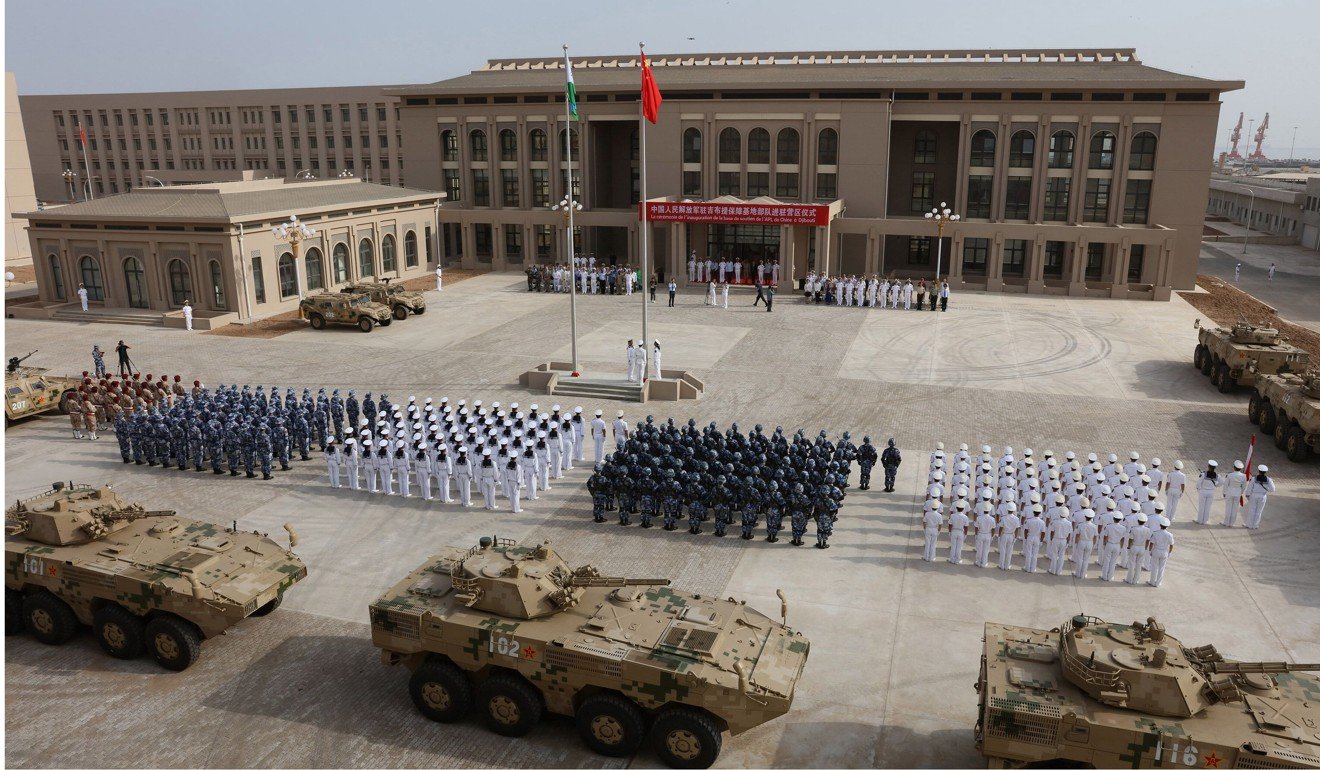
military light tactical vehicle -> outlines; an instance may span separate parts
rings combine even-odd
[[[1241,321],[1228,328],[1200,327],[1199,340],[1194,353],[1194,365],[1223,393],[1231,392],[1235,386],[1252,386],[1260,376],[1305,370],[1309,362],[1309,353],[1286,342],[1276,328],[1254,325]]]
[[[5,376],[5,420],[13,420],[54,410],[67,411],[67,397],[76,390],[80,382],[78,378],[48,375],[48,369],[22,366],[22,362],[38,351],[33,351],[22,357],[11,357],[7,362]]]
[[[1320,670],[1320,665],[1227,661],[1212,645],[1185,647],[1152,618],[1127,625],[1078,615],[1054,629],[1044,630],[987,623],[978,684],[979,710],[974,733],[977,747],[993,767],[1320,768],[1320,677],[1295,672]]]
[[[406,290],[403,286],[390,284],[386,278],[383,282],[362,282],[349,284],[343,288],[345,292],[366,294],[373,302],[390,307],[394,320],[405,320],[410,312],[419,315],[425,313],[426,303],[423,292]]]
[[[387,326],[393,321],[390,310],[387,306],[372,301],[366,294],[352,293],[323,292],[319,294],[308,296],[299,302],[299,315],[308,320],[313,329],[322,330],[329,324],[338,325],[355,325],[364,332],[370,332],[376,325]]]
[[[1296,462],[1305,462],[1313,453],[1320,452],[1320,370],[1311,370],[1301,374],[1285,374],[1261,377],[1248,405],[1248,416],[1251,422],[1258,424],[1265,433],[1273,436],[1277,447],[1285,451],[1289,459]]]
[[[198,659],[202,640],[220,634],[249,615],[266,615],[278,607],[287,588],[307,576],[306,566],[292,551],[297,539],[288,525],[290,546],[286,550],[262,533],[229,530],[204,522],[182,518],[168,510],[150,511],[122,499],[109,487],[55,484],[51,492],[19,501],[6,511],[6,634],[16,633],[26,628],[42,643],[57,645],[69,640],[82,624],[92,626],[103,650],[116,658],[131,659],[148,650],[160,666],[180,672]]]
[[[421,714],[440,723],[458,721],[475,707],[491,730],[506,736],[521,736],[533,728],[545,712],[574,716],[582,742],[600,754],[620,757],[632,755],[648,736],[663,762],[677,768],[707,768],[719,754],[724,731],[735,735],[787,713],[810,650],[804,636],[735,600],[718,600],[673,590],[668,580],[603,577],[590,565],[573,569],[546,544],[521,548],[509,540],[484,538],[471,550],[448,549],[409,574],[370,606],[372,639],[387,665],[403,664],[413,671],[408,689]],[[788,606],[781,591],[782,615]]]

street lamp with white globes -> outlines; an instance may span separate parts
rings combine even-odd
[[[959,221],[961,216],[953,213],[946,202],[941,202],[939,206],[924,215],[926,219],[934,221],[937,225],[937,263],[935,275],[935,283],[939,285],[942,262],[942,236],[946,224]]]
[[[291,244],[295,273],[295,278],[300,301],[303,297],[301,273],[299,262],[301,241],[315,237],[318,233],[314,228],[310,228],[298,220],[296,214],[292,214],[288,221],[272,228],[272,234],[277,240],[287,242]]]
[[[574,232],[573,217],[575,213],[583,210],[582,203],[572,200],[571,190],[560,202],[550,207],[552,211],[560,212],[564,219],[566,230],[567,253],[569,257],[570,310],[570,324],[572,367],[571,377],[576,377],[580,376],[577,342],[576,309],[575,301],[577,280],[576,273],[577,263],[574,245]]]

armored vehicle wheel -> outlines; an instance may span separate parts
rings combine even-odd
[[[1202,368],[1204,362],[1204,358],[1207,353],[1205,346],[1198,343],[1194,352],[1194,367],[1198,369],[1198,370]]]
[[[722,741],[722,732],[711,717],[701,712],[686,708],[679,708],[663,713],[657,718],[652,728],[652,740],[654,749],[664,764],[674,768],[709,768],[719,755]]]
[[[447,723],[459,721],[466,716],[472,705],[472,686],[465,673],[448,660],[433,658],[424,662],[412,675],[409,682],[410,695],[417,709],[427,718],[438,722]]]
[[[193,625],[182,619],[171,615],[162,615],[154,618],[146,624],[146,641],[152,656],[161,667],[175,671],[183,671],[199,658],[201,641],[200,635]]]
[[[268,615],[274,612],[282,603],[282,594],[253,611],[252,615],[260,617]]]
[[[540,720],[544,710],[538,691],[523,679],[510,675],[495,673],[477,688],[476,702],[481,710],[483,721],[491,731],[507,737],[520,737],[532,730]]]
[[[408,313],[408,309],[402,305],[397,305],[392,309],[394,319],[402,321],[407,319]]]
[[[1310,458],[1310,448],[1306,442],[1306,431],[1299,426],[1294,426],[1287,432],[1284,448],[1290,460],[1296,462],[1304,462]]]
[[[1273,405],[1266,399],[1261,409],[1261,415],[1259,425],[1262,431],[1267,434],[1272,434],[1277,424],[1277,414]]]
[[[1213,355],[1208,352],[1204,355],[1200,369],[1202,374],[1209,376],[1214,365]]]
[[[385,327],[390,325],[393,321],[393,317],[387,317],[382,319],[378,322],[380,326]]]
[[[371,332],[374,325],[370,318],[361,318],[358,323],[359,328],[364,332]]]
[[[1230,369],[1227,364],[1222,362],[1215,368],[1216,379],[1215,383],[1221,393],[1228,393],[1232,391],[1235,385]]]
[[[1248,415],[1249,421],[1253,424],[1260,425],[1262,414],[1262,409],[1266,402],[1259,392],[1253,391],[1248,404]]]
[[[324,329],[326,325],[324,317],[319,314],[312,314],[310,317],[310,324],[313,329],[320,330]]]
[[[646,733],[646,721],[641,709],[625,697],[613,692],[603,692],[587,697],[577,711],[575,717],[579,734],[584,744],[596,753],[613,757],[624,757],[633,755],[644,741]]]
[[[1291,425],[1287,420],[1278,420],[1273,433],[1274,442],[1277,448],[1281,450],[1285,448],[1286,437]]]
[[[413,311],[415,315],[420,315],[424,314],[425,310],[427,309],[423,306],[418,308]]]
[[[143,620],[118,605],[111,604],[99,609],[93,617],[93,627],[99,644],[107,654],[120,659],[134,659],[141,655],[145,648],[145,637]]]
[[[39,591],[26,596],[23,601],[23,615],[26,626],[37,640],[47,645],[59,645],[69,640],[78,629],[78,620],[71,608],[63,601],[54,595],[44,591]]]
[[[12,635],[20,633],[24,630],[24,624],[23,601],[21,593],[13,589],[5,588],[5,615],[6,635]]]

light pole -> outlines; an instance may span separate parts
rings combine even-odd
[[[310,169],[302,169],[295,175],[295,179],[302,179],[313,180],[317,178]]]
[[[77,178],[78,174],[70,169],[65,169],[61,174],[69,190],[70,201],[76,201],[76,184],[74,180]]]
[[[939,206],[926,213],[924,218],[935,222],[937,226],[937,264],[935,274],[935,282],[938,287],[940,280],[940,275],[942,264],[942,237],[946,224],[959,221],[961,216],[952,213],[946,202],[942,202]]]
[[[569,257],[571,359],[572,371],[571,376],[576,377],[580,376],[577,342],[576,311],[575,303],[577,278],[576,273],[577,262],[575,253],[573,215],[583,210],[582,203],[572,200],[572,190],[570,186],[564,198],[558,203],[552,206],[550,210],[561,212],[565,223],[567,250]]]
[[[1292,161],[1295,157],[1295,143],[1298,126],[1294,126],[1292,138],[1290,147],[1289,160]]]
[[[292,214],[288,222],[272,227],[272,233],[277,240],[287,242],[291,244],[295,273],[295,278],[300,301],[303,297],[301,273],[299,265],[300,247],[302,241],[317,236],[317,231],[298,221],[296,214]],[[278,276],[278,262],[277,264],[277,278]]]
[[[1250,187],[1246,185],[1238,183],[1230,183],[1243,188],[1247,191],[1250,197],[1250,204],[1248,216],[1244,223],[1244,236],[1242,254],[1246,255],[1251,220],[1254,215],[1254,190]]]

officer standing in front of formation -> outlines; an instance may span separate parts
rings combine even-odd
[[[1248,529],[1254,530],[1259,528],[1264,509],[1269,495],[1275,492],[1275,483],[1267,475],[1268,467],[1262,464],[1257,467],[1257,474],[1248,484],[1246,490],[1246,496],[1248,507],[1245,524]]]
[[[887,447],[879,458],[885,473],[885,492],[893,492],[897,471],[902,459],[894,439],[890,438],[887,443]]]
[[[878,455],[871,441],[870,436],[864,436],[863,445],[857,449],[857,459],[859,466],[859,490],[869,490],[871,471],[878,459]]]

